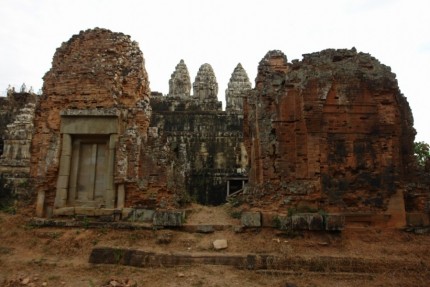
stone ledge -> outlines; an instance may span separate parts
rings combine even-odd
[[[308,213],[299,213],[291,216],[283,215],[278,215],[278,216],[271,214],[273,222],[272,227],[277,228],[281,230],[285,230],[322,231],[342,231],[345,227],[345,216],[341,214],[330,214]]]
[[[375,273],[386,272],[390,270],[402,273],[417,272],[426,272],[428,268],[427,264],[418,264],[417,262],[401,260],[373,259],[346,257],[325,256],[305,257],[296,256],[292,257],[279,256],[271,254],[260,254],[214,253],[158,253],[135,249],[103,247],[97,247],[92,250],[89,259],[89,263],[94,264],[109,264],[122,265],[146,268],[161,267],[187,266],[194,265],[218,265],[231,266],[242,269],[255,270],[297,270],[301,271],[306,270],[324,273],[328,272]]]
[[[115,229],[138,230],[152,230],[153,228],[152,224],[142,223],[116,222],[108,221],[91,221],[81,220],[53,219],[37,218],[33,218],[28,221],[29,225],[37,227],[60,227],[83,228],[98,228],[105,227]]]
[[[168,227],[178,227],[182,226],[185,218],[185,211],[183,210],[172,211],[168,210],[157,210],[153,215],[153,225],[155,226]]]

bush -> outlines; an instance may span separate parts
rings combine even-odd
[[[8,185],[7,181],[3,176],[1,173],[0,178],[0,210],[6,212],[10,213],[14,213],[15,212],[14,205],[14,195],[12,190]]]
[[[419,167],[424,167],[426,163],[427,159],[428,161],[430,157],[430,145],[426,143],[421,141],[422,142],[415,142],[414,145],[414,154],[416,158],[417,163]]]

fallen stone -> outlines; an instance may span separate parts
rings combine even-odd
[[[280,230],[292,230],[292,224],[291,217],[285,216],[285,215],[283,216],[278,216],[276,219],[275,223]]]
[[[177,227],[182,226],[184,217],[184,211],[157,211],[154,213],[153,220],[153,225],[156,226],[173,227]]]
[[[150,222],[154,219],[153,218],[155,212],[154,210],[146,209],[135,209],[134,211],[133,218],[132,216],[134,222],[135,221]]]
[[[165,233],[158,235],[156,241],[159,244],[170,244],[172,240],[172,234],[170,233]]]
[[[219,250],[226,249],[228,247],[227,240],[225,239],[218,239],[213,242],[213,246],[215,250]]]
[[[339,231],[344,229],[345,225],[345,216],[343,215],[333,214],[329,214],[325,216],[325,230],[330,231]]]
[[[261,213],[259,212],[242,212],[241,217],[241,222],[243,226],[248,227],[261,227]]]
[[[244,232],[244,227],[242,226],[235,226],[234,225],[233,230],[235,233],[240,233]]]
[[[323,216],[317,213],[302,213],[300,214],[296,214],[291,216],[291,226],[293,230],[324,230],[324,221]]]
[[[201,233],[213,233],[214,231],[214,227],[211,225],[199,225],[198,227],[197,225],[196,232]]]

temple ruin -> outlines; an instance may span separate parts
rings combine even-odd
[[[131,195],[139,189],[141,170],[142,146],[146,140],[150,114],[149,98],[150,92],[142,54],[136,42],[132,42],[129,36],[100,29],[93,29],[76,35],[58,49],[54,56],[52,68],[44,77],[43,94],[40,98],[35,114],[35,127],[31,152],[31,175],[37,195],[37,205],[36,210],[38,216],[70,214],[80,214],[97,215],[96,212],[112,214],[114,209],[124,207],[126,198],[125,191]]]
[[[290,62],[281,51],[269,51],[259,64],[254,89],[241,63],[236,66],[225,91],[226,110],[218,99],[218,83],[211,65],[206,63],[201,66],[192,83],[185,61],[180,59],[171,76],[168,95],[150,91],[143,55],[137,44],[126,35],[98,28],[80,32],[58,48],[53,58],[52,67],[44,76],[43,94],[39,96],[29,93],[11,93],[2,103],[1,115],[2,153],[0,171],[10,178],[27,178],[36,197],[36,216],[43,217],[80,215],[87,216],[110,216],[124,220],[141,213],[156,220],[155,211],[181,211],[191,202],[212,205],[222,204],[234,192],[236,201],[252,212],[287,214],[290,209],[322,211],[350,218],[381,218],[386,227],[401,227],[412,223],[428,225],[430,206],[428,186],[418,184],[413,147],[415,135],[412,113],[406,98],[401,94],[394,72],[370,55],[351,49],[331,49],[303,55],[303,59]]]

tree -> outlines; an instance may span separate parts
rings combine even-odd
[[[426,163],[430,158],[430,146],[429,144],[422,141],[418,142],[415,142],[414,145],[414,154],[417,160],[419,167],[425,167]]]

